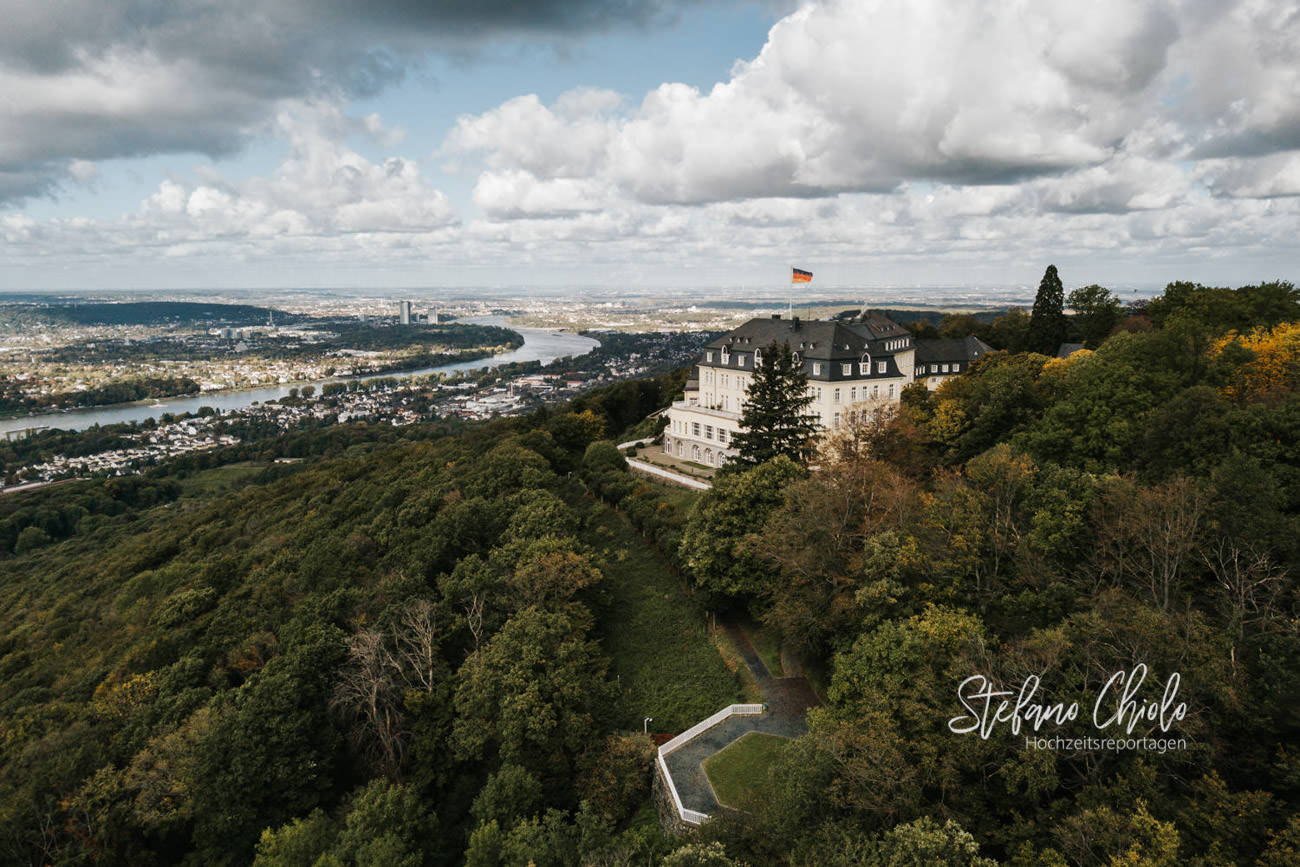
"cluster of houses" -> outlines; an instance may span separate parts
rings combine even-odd
[[[238,444],[238,438],[212,430],[216,417],[187,419],[178,422],[160,425],[155,428],[130,436],[136,439],[137,444],[126,448],[108,450],[90,455],[70,457],[59,455],[49,461],[24,467],[19,476],[26,481],[45,482],[75,476],[102,475],[123,475],[183,453]]]

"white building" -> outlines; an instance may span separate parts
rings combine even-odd
[[[973,335],[961,338],[918,340],[915,357],[916,366],[915,373],[916,381],[925,383],[928,389],[935,390],[945,381],[966,371],[977,358],[993,349]]]
[[[847,422],[853,413],[898,402],[902,389],[913,381],[916,369],[914,340],[909,332],[879,313],[866,312],[852,321],[803,321],[778,317],[752,320],[707,345],[698,366],[698,379],[688,382],[683,400],[675,402],[668,412],[669,423],[663,435],[666,453],[709,466],[719,466],[735,455],[733,445],[747,397],[748,387],[764,349],[774,342],[788,344],[803,368],[813,400],[807,411],[817,416],[822,430],[833,429]]]

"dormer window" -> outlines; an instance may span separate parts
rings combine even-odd
[[[714,354],[711,350],[706,353],[706,361],[711,363],[714,359],[713,358]]]
[[[730,359],[729,350],[724,347],[721,352],[720,359],[721,363],[725,365],[730,363]]]
[[[754,352],[754,363],[757,367],[762,361],[762,350],[757,348]]]
[[[823,365],[819,362],[814,362],[812,366],[813,368],[813,375],[821,375]]]
[[[870,354],[864,354],[861,358],[859,364],[859,375],[865,376],[870,374],[871,362]]]
[[[841,365],[842,369],[842,376],[851,376],[852,372],[852,363],[845,363]]]

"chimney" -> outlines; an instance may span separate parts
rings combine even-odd
[[[792,320],[792,330],[798,331],[800,328],[800,320],[798,316],[794,316]]]
[[[779,314],[772,314],[771,317],[772,320],[780,320],[782,316],[778,313]]]

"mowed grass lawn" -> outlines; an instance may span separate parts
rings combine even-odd
[[[741,808],[756,794],[768,785],[768,770],[790,743],[789,739],[763,732],[749,732],[703,761],[703,767],[719,803],[727,807]]]
[[[669,566],[625,519],[610,509],[602,506],[594,518],[586,539],[606,560],[606,580],[602,587],[608,598],[597,613],[605,650],[612,660],[610,676],[621,688],[617,726],[641,730],[644,717],[653,717],[650,731],[678,733],[740,698],[738,678],[727,669],[714,645],[699,610],[683,592]]]

